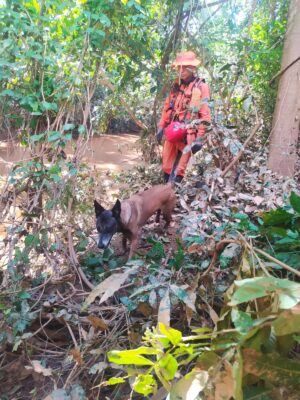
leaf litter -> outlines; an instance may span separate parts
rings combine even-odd
[[[27,331],[33,334],[26,339],[26,344],[38,358],[25,367],[27,371],[23,376],[24,380],[28,379],[28,373],[36,373],[45,377],[59,376],[68,381],[69,387],[82,393],[80,387],[76,386],[78,378],[84,388],[95,387],[99,380],[99,374],[111,377],[110,366],[107,362],[106,352],[112,349],[125,348],[130,345],[130,337],[140,338],[147,327],[154,326],[160,322],[167,326],[174,326],[188,333],[190,326],[214,327],[218,322],[221,309],[224,302],[224,294],[241,274],[245,277],[252,276],[253,265],[260,265],[244,255],[246,250],[251,252],[237,233],[227,229],[229,224],[246,221],[250,237],[255,238],[256,232],[251,224],[262,216],[265,211],[275,210],[286,203],[291,192],[296,192],[299,185],[299,174],[292,180],[279,177],[269,171],[265,164],[267,157],[265,151],[256,152],[247,148],[240,163],[226,176],[221,178],[221,171],[242,147],[233,133],[214,126],[208,147],[204,147],[195,158],[183,183],[177,186],[178,203],[169,233],[162,233],[152,220],[144,226],[142,234],[143,248],[138,251],[142,261],[129,266],[116,265],[114,252],[108,253],[101,258],[97,253],[94,242],[89,240],[85,250],[79,254],[79,261],[86,275],[93,282],[94,288],[89,293],[79,285],[75,274],[75,281],[67,283],[57,280],[59,274],[36,289],[32,288],[32,300],[43,304],[39,326],[33,314],[32,323]],[[139,167],[116,178],[123,183],[119,193],[119,198],[125,198],[134,192],[160,182],[160,164],[153,164],[148,167]],[[54,391],[45,398],[69,398],[70,391],[63,390],[59,393]],[[93,218],[89,218],[85,231],[90,235],[94,234]],[[195,382],[196,377],[203,380],[204,375],[194,373],[186,378]],[[111,389],[102,386],[101,391],[103,396],[111,394]],[[250,359],[246,367],[252,373],[256,373]],[[144,312],[140,304],[150,304],[150,311]],[[118,249],[119,237],[111,245]],[[95,267],[84,264],[84,260],[90,260]],[[89,378],[83,373],[87,367],[89,371]],[[219,382],[216,387],[219,392],[223,386]],[[5,322],[1,329],[9,329]],[[13,364],[18,362],[8,356]],[[6,376],[8,387],[12,384]],[[177,385],[187,385],[179,380]],[[64,372],[57,372],[64,365]],[[92,396],[96,389],[89,389]],[[220,380],[225,379],[219,371]],[[93,268],[99,269],[99,273],[94,272]],[[287,294],[286,301],[291,301]],[[4,368],[6,374],[10,369]],[[24,344],[21,339],[19,346]],[[230,370],[230,364],[225,367]]]

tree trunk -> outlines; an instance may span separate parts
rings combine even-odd
[[[287,30],[284,43],[281,70],[286,70],[280,76],[276,105],[273,120],[269,153],[268,166],[271,170],[278,173],[283,176],[293,177],[294,173],[297,156],[297,145],[299,136],[300,104],[300,60],[294,63],[293,62],[300,56],[300,0],[291,0],[289,7]]]

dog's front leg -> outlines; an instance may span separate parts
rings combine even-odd
[[[128,260],[130,260],[135,252],[136,252],[138,245],[138,233],[140,232],[136,231],[138,232],[132,233],[131,240],[130,250],[128,258]]]
[[[125,254],[127,250],[127,237],[124,233],[122,239],[122,244],[123,254]]]

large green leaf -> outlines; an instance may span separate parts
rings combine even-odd
[[[32,143],[39,141],[46,136],[45,135],[43,132],[42,134],[38,134],[30,136],[29,142],[30,141]]]
[[[165,326],[164,324],[160,322],[159,325],[159,330],[161,333],[163,335],[167,337],[173,345],[177,345],[182,339],[182,334],[181,332],[170,327]]]
[[[244,333],[248,332],[252,327],[253,325],[253,321],[250,315],[242,311],[238,310],[234,308],[231,313],[232,320],[235,326],[235,327],[239,332]]]
[[[58,107],[56,103],[52,103],[45,101],[44,101],[41,103],[44,110],[50,110],[57,111],[58,109]]]
[[[52,142],[58,139],[61,139],[62,135],[62,133],[58,131],[52,131],[48,133],[48,142]]]
[[[298,305],[288,310],[286,310],[281,313],[276,320],[273,321],[272,325],[274,329],[274,331],[277,336],[281,336],[288,335],[288,334],[300,332],[300,309],[299,305]]]
[[[278,387],[289,387],[300,390],[300,361],[292,360],[282,357],[275,353],[265,354],[258,352],[253,349],[243,349],[244,369],[244,373],[253,375],[262,380],[267,381]]]
[[[177,373],[178,365],[177,360],[170,354],[166,354],[159,360],[158,364],[160,369],[160,373],[163,375],[164,379],[168,381],[173,379],[175,376],[176,371]]]
[[[296,212],[300,213],[300,196],[299,196],[294,192],[292,192],[290,198],[290,202],[293,208]]]
[[[247,387],[244,389],[243,396],[244,394],[243,400],[273,400],[273,398],[269,396],[272,396],[271,391],[272,390],[261,387]]]
[[[142,347],[132,350],[128,350],[120,351],[114,350],[107,353],[109,361],[117,364],[128,365],[132,364],[135,365],[154,365],[154,362],[142,356],[143,355],[154,355],[159,353],[160,350],[146,347]]]
[[[257,277],[242,280],[240,281],[235,281],[235,285],[238,287],[231,298],[229,305],[232,306],[246,302],[272,294],[277,294],[279,301],[279,307],[283,309],[287,309],[296,305],[300,300],[300,284],[286,279],[282,279],[271,277]]]
[[[270,212],[264,214],[263,217],[264,225],[267,226],[272,226],[272,225],[284,227],[289,226],[293,218],[293,215],[285,210],[281,208],[278,208],[278,209],[270,211]]]

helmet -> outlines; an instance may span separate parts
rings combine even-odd
[[[165,134],[166,138],[169,142],[174,143],[183,142],[186,136],[187,132],[187,130],[184,124],[178,121],[174,121],[165,128]]]

